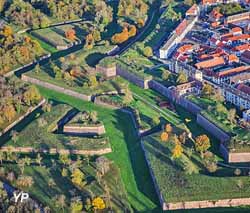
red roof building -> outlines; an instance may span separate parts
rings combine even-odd
[[[250,95],[250,87],[242,83],[238,85],[237,88],[239,90],[249,95]]]
[[[175,32],[179,37],[181,35],[186,28],[188,24],[186,19],[184,19],[177,27],[175,30]]]
[[[244,52],[241,54],[241,60],[246,63],[250,64],[250,51],[248,50]]]
[[[186,13],[186,16],[194,16],[198,15],[199,9],[197,5],[198,4],[193,4],[193,6],[188,9]]]
[[[250,35],[248,34],[241,34],[243,35],[238,35],[230,37],[222,38],[223,41],[227,42],[242,41],[250,40]]]
[[[205,69],[212,68],[217,66],[226,64],[224,57],[215,57],[215,58],[208,60],[197,63],[194,65],[199,69]]]
[[[233,35],[237,35],[242,34],[242,29],[239,27],[236,27],[232,28],[232,31]]]
[[[243,52],[247,50],[250,50],[250,44],[246,43],[246,44],[239,45],[233,48],[232,50],[236,52]]]
[[[241,66],[239,67],[223,71],[216,73],[216,76],[222,78],[220,77],[225,77],[225,76],[238,74],[244,72],[250,71],[250,66]]]
[[[224,15],[220,13],[217,9],[213,9],[209,15],[209,20],[213,22],[217,22],[220,21],[220,20],[223,16]]]

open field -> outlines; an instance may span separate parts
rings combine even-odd
[[[107,148],[111,148],[107,137],[103,136],[97,137],[73,137],[62,134],[58,129],[58,124],[61,119],[72,109],[69,105],[57,104],[51,108],[51,112],[45,112],[41,115],[37,115],[37,118],[28,125],[19,133],[16,142],[11,139],[5,144],[5,146],[20,147],[31,147],[35,149],[42,149],[47,150],[51,149],[64,150],[79,150],[92,151],[101,150]]]
[[[220,168],[214,173],[209,173],[204,170],[202,159],[200,157],[197,153],[193,153],[189,158],[184,147],[184,152],[179,159],[173,160],[171,157],[171,152],[173,144],[160,142],[159,135],[156,134],[148,137],[143,140],[147,155],[157,183],[166,202],[176,202],[189,201],[208,200],[227,199],[234,198],[249,197],[250,194],[248,176],[238,176],[234,175],[234,170],[226,168]],[[199,173],[196,173],[189,175],[185,172],[187,164]],[[242,187],[237,184],[242,182]]]
[[[71,212],[69,207],[71,202],[71,199],[77,196],[85,203],[87,197],[93,196],[93,198],[99,196],[105,196],[105,191],[102,184],[99,184],[96,175],[96,166],[95,162],[90,160],[89,165],[87,162],[83,161],[79,169],[84,173],[87,181],[87,185],[83,189],[79,189],[76,185],[72,183],[70,175],[63,177],[61,173],[64,166],[59,163],[52,155],[50,159],[43,160],[43,165],[41,166],[35,165],[25,166],[23,175],[32,177],[35,183],[30,187],[26,187],[25,190],[27,192],[34,198],[40,201],[44,206],[49,206],[54,212],[63,211],[56,204],[55,197],[59,195],[65,195],[65,202],[67,206],[64,210],[64,212]],[[110,203],[114,211],[122,211],[125,209],[130,209],[130,206],[128,202],[126,192],[123,184],[121,180],[120,171],[115,164],[111,163],[109,171],[105,175],[101,177],[101,181],[105,183],[109,190],[111,201]],[[6,163],[2,168],[4,168],[6,173],[12,171],[15,173],[16,177],[20,175],[21,171],[17,164],[10,164]],[[47,168],[52,166],[52,160],[54,160],[54,164],[57,166],[49,169]],[[70,166],[67,170],[69,175],[72,172]],[[106,197],[105,202],[107,206],[109,202]],[[17,186],[16,180],[12,185]],[[51,186],[51,182],[56,183]]]

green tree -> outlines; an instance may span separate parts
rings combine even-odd
[[[33,105],[33,104],[39,102],[37,101],[41,100],[41,96],[37,88],[33,85],[31,86],[24,92],[23,97],[25,102],[28,106]]]
[[[209,84],[204,84],[202,88],[201,95],[202,93],[202,96],[206,97],[212,95],[213,89],[213,87]]]
[[[153,52],[151,47],[149,46],[148,46],[144,48],[143,52],[144,56],[148,57],[152,57],[153,56]]]
[[[81,213],[83,208],[83,203],[79,200],[75,201],[72,201],[70,205],[71,211],[71,213]]]
[[[184,72],[180,72],[177,79],[177,83],[180,84],[186,83],[188,81],[188,77],[187,76]]]
[[[77,168],[78,169],[74,169],[74,171],[72,173],[71,177],[71,181],[78,186],[82,188],[83,187],[88,183],[85,181],[85,176],[83,172],[79,169]]]

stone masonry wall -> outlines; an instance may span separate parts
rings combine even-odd
[[[117,75],[118,75],[133,83],[142,88],[147,89],[149,88],[148,83],[151,80],[143,79],[130,72],[120,68],[121,67],[117,66]]]
[[[19,117],[19,118],[9,125],[3,130],[0,132],[0,136],[1,136],[11,129],[21,121],[29,115],[34,111],[37,109],[47,101],[44,98],[39,104],[33,107],[29,108],[27,112],[23,115]]]
[[[70,125],[65,125],[63,129],[63,132],[66,133],[83,134],[96,134],[100,135],[105,134],[105,129],[104,125],[94,126],[90,127],[92,126],[73,126],[69,124]]]
[[[178,104],[182,106],[182,107],[186,109],[190,112],[195,115],[199,114],[202,110],[203,109],[191,101],[183,97],[180,97],[178,101]]]
[[[173,92],[169,89],[160,83],[154,80],[151,80],[149,83],[149,88],[154,90],[158,92],[162,95],[168,98],[172,101],[174,100]]]
[[[91,95],[86,95],[73,91],[72,90],[63,88],[64,87],[56,86],[56,85],[45,82],[42,81],[34,78],[32,78],[28,76],[23,74],[22,76],[22,80],[44,87],[49,89],[56,90],[54,91],[60,92],[67,95],[72,96],[76,98],[81,99],[87,101],[91,101]]]
[[[110,77],[114,77],[118,74],[116,72],[116,68],[115,64],[113,67],[108,67],[108,68],[98,65],[96,65],[96,71],[104,74],[105,76],[105,77],[109,78]]]
[[[198,114],[197,117],[197,123],[205,129],[210,133],[213,135],[222,142],[224,141],[228,141],[230,140],[230,136],[225,132],[218,127],[206,118],[200,114]]]
[[[250,198],[237,198],[233,199],[229,199],[213,200],[195,201],[180,202],[174,203],[164,203],[163,208],[163,210],[168,210],[187,209],[192,209],[209,208],[228,207],[244,206],[249,205],[250,205]]]
[[[49,149],[35,149],[32,147],[9,147],[5,146],[0,148],[0,151],[6,152],[11,150],[12,152],[19,153],[42,153],[59,154],[72,154],[89,155],[101,155],[106,154],[112,152],[112,149],[110,148],[101,149],[97,150],[75,150],[57,149],[53,148]]]

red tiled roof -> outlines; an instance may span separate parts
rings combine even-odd
[[[186,15],[196,15],[198,7],[197,8],[197,4],[193,4],[193,6],[189,8],[187,12],[186,11]]]
[[[229,62],[238,62],[239,60],[239,58],[234,54],[230,54],[228,57]]]
[[[223,71],[218,73],[217,74],[218,77],[221,77],[229,75],[236,74],[242,72],[250,71],[250,66],[242,66],[228,70]]]
[[[250,44],[243,44],[238,46],[237,46],[232,49],[235,51],[239,51],[250,50]]]
[[[234,27],[233,29],[232,27],[232,32],[235,33],[242,32],[242,29],[239,27]]]
[[[216,3],[218,1],[216,0],[202,0],[202,3],[203,5]]]
[[[222,15],[217,9],[213,9],[211,13],[210,14],[213,18],[217,19],[221,19],[219,18],[223,17],[223,13]]]
[[[220,22],[212,22],[211,25],[214,29],[215,28],[219,26],[220,24]]]
[[[193,45],[191,44],[186,44],[182,46],[178,49],[178,52],[183,53],[187,52],[188,51],[193,49]]]
[[[225,41],[234,41],[243,40],[250,39],[250,35],[248,34],[244,34],[240,35],[230,37],[224,38],[222,39]]]
[[[185,18],[177,27],[175,30],[175,31],[178,36],[181,35],[187,26],[187,21]]]
[[[195,64],[195,65],[198,69],[202,69],[214,67],[216,66],[225,64],[225,61],[223,57],[216,57],[210,60],[203,61]]]
[[[239,90],[245,93],[250,94],[250,87],[242,83],[238,85],[237,88]]]

